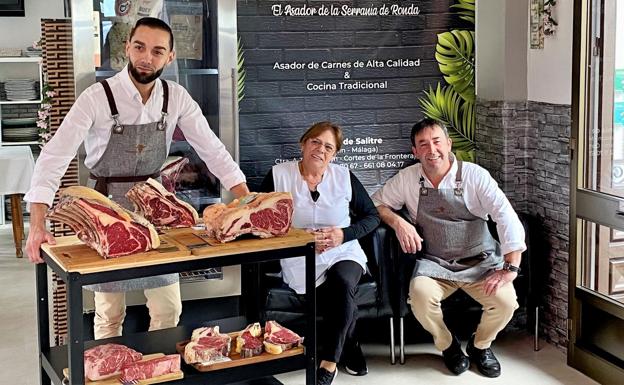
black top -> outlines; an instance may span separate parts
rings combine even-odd
[[[349,171],[352,191],[352,196],[349,205],[351,221],[351,226],[342,229],[344,237],[343,244],[354,239],[359,239],[371,232],[380,224],[380,218],[378,212],[375,206],[364,187],[354,174]],[[275,191],[275,187],[271,168],[263,180],[260,188],[260,192],[271,192]]]

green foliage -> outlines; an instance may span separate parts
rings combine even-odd
[[[439,82],[435,90],[431,85],[428,91],[424,91],[425,97],[418,99],[424,114],[428,117],[442,121],[449,130],[449,135],[453,141],[453,150],[458,159],[471,161],[475,160],[475,145],[474,141],[475,125],[475,73],[474,62],[475,58],[474,31],[464,30],[454,30],[438,34],[438,42],[436,49],[435,57],[440,69],[448,85],[443,86]],[[475,24],[475,0],[457,0],[457,4],[451,5],[451,9],[456,11],[460,18]]]
[[[245,87],[246,71],[244,67],[244,58],[242,44],[239,36],[237,43],[237,75],[238,73],[237,80],[237,88],[236,90],[238,103],[243,99],[245,95],[244,93]]]
[[[458,16],[462,19],[472,23],[474,26],[475,22],[475,0],[458,0],[458,4],[454,4],[450,6],[451,9],[455,9],[460,16]]]
[[[435,57],[439,64],[440,71],[445,75],[444,78],[463,99],[469,101],[474,101],[475,96],[474,79],[475,72],[474,65],[474,31],[453,30],[449,32],[445,32],[438,34],[438,42]]]

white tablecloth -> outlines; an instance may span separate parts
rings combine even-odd
[[[34,169],[34,160],[30,146],[5,146],[0,148],[0,195],[7,195],[19,193],[22,194],[26,193],[30,187],[30,184]]]

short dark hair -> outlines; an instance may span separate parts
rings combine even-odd
[[[135,25],[132,29],[129,36],[128,41],[131,41],[138,27],[142,26],[146,26],[146,27],[158,29],[168,32],[170,37],[169,42],[169,49],[173,51],[174,40],[173,33],[169,25],[163,21],[157,18],[151,17],[144,17],[136,21]]]
[[[424,129],[437,126],[441,128],[447,138],[449,138],[448,130],[444,123],[438,120],[430,118],[425,118],[415,124],[412,128],[410,137],[412,145],[416,147],[415,140],[415,136],[424,130]]]
[[[339,126],[331,122],[327,121],[323,121],[314,124],[309,128],[306,131],[300,138],[299,143],[303,145],[306,140],[316,137],[322,134],[323,132],[328,131],[332,132],[336,142],[336,153],[340,151],[343,139],[343,135],[342,130]]]

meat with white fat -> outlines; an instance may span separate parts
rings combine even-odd
[[[190,227],[194,226],[199,218],[197,211],[189,204],[179,199],[173,194],[165,189],[160,183],[151,178],[146,181],[137,183],[126,193],[126,197],[134,204],[136,214],[144,217],[155,226],[158,228],[177,228]]]
[[[113,258],[157,248],[161,244],[155,227],[144,218],[129,211],[92,189],[81,186],[73,186],[61,190],[59,202],[50,210],[47,216],[49,219],[65,223],[75,231],[79,239],[95,250],[104,258]]]
[[[148,360],[133,362],[123,366],[121,370],[121,375],[119,379],[121,383],[129,383],[133,381],[145,380],[168,374],[180,372],[181,370],[181,360],[179,354],[172,354]]]
[[[142,354],[132,349],[120,344],[104,344],[84,351],[84,372],[87,379],[94,381],[105,379],[120,374],[122,367],[127,364],[142,360]]]
[[[292,195],[288,192],[275,192],[271,193],[253,193],[233,201],[229,205],[217,204],[207,207],[202,214],[208,235],[222,242],[228,242],[244,234],[252,234],[263,238],[267,238],[285,234],[289,231],[292,222],[293,206]]]

